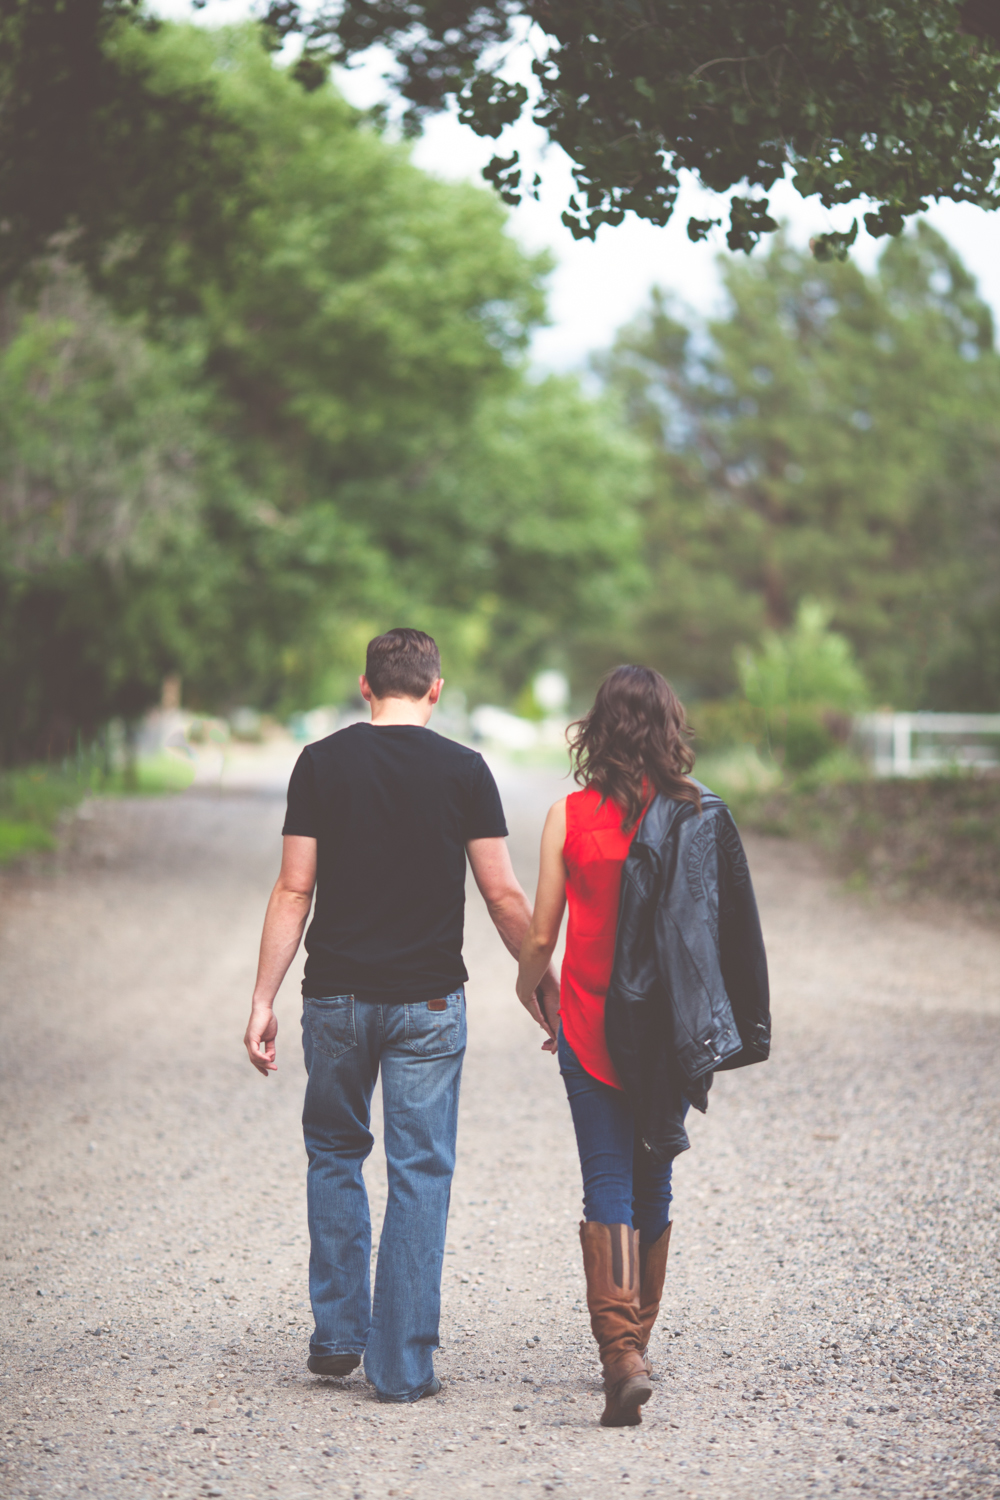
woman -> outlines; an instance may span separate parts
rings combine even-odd
[[[704,1110],[713,1069],[765,1058],[768,1044],[766,977],[755,907],[738,835],[724,804],[688,776],[694,762],[681,704],[663,676],[648,668],[625,665],[608,674],[589,714],[570,731],[574,776],[583,786],[550,808],[542,837],[540,873],[533,918],[520,953],[517,993],[526,1005],[549,966],[567,903],[569,915],[561,982],[558,1055],[577,1138],[585,1192],[581,1236],[590,1316],[604,1371],[604,1426],[636,1426],[652,1390],[647,1348],[662,1296],[669,1243],[672,1157],[688,1145],[682,1122],[689,1102]]]

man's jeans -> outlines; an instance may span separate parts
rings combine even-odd
[[[307,1187],[310,1239],[310,1293],[316,1328],[309,1350],[314,1355],[364,1354],[364,1371],[382,1400],[405,1402],[419,1399],[434,1378],[432,1354],[439,1342],[440,1291],[446,1226],[454,1164],[460,1079],[466,1040],[465,992],[461,988],[441,1001],[399,1004],[358,1003],[350,996],[304,1000],[303,1041],[308,1078],[302,1124],[309,1161]],[[371,1222],[362,1168],[373,1146],[369,1106],[381,1066],[388,1198],[377,1258],[374,1303],[370,1291]]]

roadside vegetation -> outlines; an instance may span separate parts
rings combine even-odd
[[[721,258],[726,308],[707,322],[660,291],[594,363],[594,381],[533,375],[526,362],[531,333],[544,321],[547,262],[516,245],[494,192],[428,176],[383,116],[350,108],[322,67],[283,66],[253,25],[216,31],[151,22],[117,31],[107,64],[138,78],[151,135],[132,134],[137,185],[169,137],[200,166],[156,177],[156,198],[122,195],[115,155],[90,154],[88,172],[107,175],[107,213],[88,231],[71,192],[58,225],[25,230],[0,268],[0,804],[5,850],[50,842],[67,799],[117,785],[97,747],[111,722],[134,726],[178,677],[186,709],[227,719],[241,705],[278,719],[347,700],[366,639],[402,621],[434,632],[466,706],[497,704],[531,716],[530,685],[544,669],[565,673],[581,710],[607,667],[637,659],[663,670],[692,710],[702,773],[747,817],[796,832],[840,796],[882,816],[851,742],[852,719],[866,708],[1000,711],[1000,366],[991,314],[955,250],[924,222],[890,242],[872,272],[796,248],[777,232],[765,254]],[[155,110],[181,100],[180,135]],[[893,841],[873,836],[868,879]],[[92,180],[85,201],[105,202]]]
[[[178,757],[167,753],[137,757],[131,765],[110,765],[90,753],[55,764],[48,763],[32,764],[0,772],[0,865],[12,863],[26,856],[56,848],[60,819],[90,796],[157,795],[183,790],[193,780],[194,770]]]
[[[694,774],[726,800],[743,829],[805,840],[816,846],[851,889],[908,899],[936,896],[960,903],[977,916],[995,916],[1000,907],[1000,769],[974,772],[958,767],[919,777],[882,779],[873,776],[854,738],[852,713],[867,706],[870,691],[846,637],[830,630],[818,605],[803,603],[795,627],[784,633],[766,632],[761,649],[741,651],[737,664],[743,692],[720,702],[696,704],[692,714],[698,758]]]

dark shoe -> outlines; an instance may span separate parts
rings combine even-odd
[[[648,1245],[640,1243],[640,1271],[639,1320],[644,1364],[648,1375],[652,1376],[653,1370],[648,1354],[648,1343],[660,1308],[672,1227],[671,1221],[654,1243]]]
[[[625,1224],[582,1223],[580,1229],[592,1329],[598,1344],[604,1375],[606,1406],[600,1420],[605,1427],[634,1426],[641,1422],[641,1406],[652,1396],[652,1385],[643,1362],[643,1343],[639,1319],[640,1272],[638,1231]]]
[[[307,1367],[310,1372],[317,1375],[335,1377],[347,1376],[361,1364],[361,1356],[356,1354],[341,1354],[328,1356],[310,1355],[307,1360]]]
[[[381,1402],[387,1404],[408,1404],[429,1397],[435,1396],[440,1393],[442,1386],[440,1379],[434,1376],[426,1387],[416,1396],[411,1398],[386,1395],[377,1392],[377,1399]]]

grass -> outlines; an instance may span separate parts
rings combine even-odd
[[[11,862],[25,855],[55,847],[55,838],[51,830],[37,823],[0,818],[0,865]]]
[[[36,765],[0,772],[0,865],[9,864],[29,854],[53,849],[57,842],[57,827],[64,813],[90,796],[159,795],[183,790],[193,780],[194,768],[167,751],[138,759],[131,773],[120,767],[107,772],[95,756],[87,755],[56,765]]]

